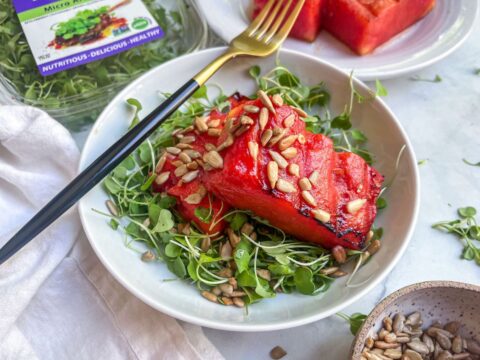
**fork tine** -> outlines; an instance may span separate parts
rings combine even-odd
[[[260,29],[254,34],[256,39],[260,39],[268,30],[278,14],[280,10],[283,0],[277,0],[276,6],[274,8],[270,13],[267,19],[262,25]]]
[[[246,30],[246,33],[250,36],[256,31],[267,17],[269,13],[270,10],[275,2],[275,0],[269,0],[262,10],[252,22]]]
[[[281,28],[279,32],[271,39],[278,44],[279,44],[284,41],[290,32],[304,4],[305,0],[298,0],[297,3],[282,27]]]
[[[283,22],[285,18],[286,14],[292,3],[292,0],[288,0],[287,4],[284,6],[282,11],[273,25],[266,34],[264,38],[263,37],[263,41],[268,42],[275,34]]]

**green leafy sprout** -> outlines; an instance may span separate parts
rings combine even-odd
[[[65,40],[71,39],[75,36],[86,34],[90,30],[97,26],[101,21],[101,16],[108,14],[109,8],[108,6],[103,6],[99,8],[94,10],[88,9],[80,11],[73,17],[67,21],[59,23],[55,32],[55,35],[64,39]]]
[[[246,305],[275,296],[279,292],[286,293],[297,292],[307,295],[315,295],[327,291],[334,279],[325,269],[339,266],[330,252],[322,247],[299,241],[250,212],[234,209],[221,218],[216,218],[212,209],[200,206],[195,209],[194,214],[201,221],[216,224],[225,219],[240,240],[229,258],[221,258],[221,247],[229,240],[225,234],[210,235],[211,245],[207,250],[202,250],[202,244],[208,236],[191,223],[189,233],[185,234],[178,230],[178,224],[186,223],[175,209],[176,198],[151,191],[154,169],[163,148],[174,145],[172,131],[192,125],[194,118],[209,112],[215,108],[225,112],[229,111],[230,105],[228,97],[217,87],[219,94],[210,100],[204,85],[146,141],[105,179],[103,186],[118,209],[118,216],[103,214],[110,217],[109,223],[112,228],[124,232],[127,246],[140,253],[145,250],[134,245],[143,242],[155,255],[157,260],[165,263],[169,270],[180,279],[188,279],[201,291],[210,291],[213,287],[229,282],[223,273],[227,269],[232,269],[231,264],[235,263],[233,274],[239,289],[245,293],[243,299]],[[281,93],[285,102],[316,114],[305,119],[308,129],[312,132],[325,134],[333,138],[337,149],[356,152],[371,162],[372,157],[365,147],[367,139],[363,133],[349,126],[336,125],[328,109],[330,95],[324,84],[306,86],[300,83],[299,79],[283,66],[278,66],[261,77],[259,67],[255,66],[249,71],[260,88],[270,95]],[[364,251],[347,251],[347,262],[352,263],[354,268],[353,275],[365,261]],[[128,99],[127,104],[133,111],[132,127],[138,123],[142,104],[134,99]],[[241,232],[242,226],[247,222],[255,228],[256,238]],[[383,231],[375,228],[373,240],[380,239]],[[258,275],[265,271],[269,272],[269,279]],[[346,111],[343,115],[349,123],[350,112]],[[379,207],[386,207],[386,201],[379,201]],[[166,97],[170,94],[161,94]]]
[[[179,12],[166,10],[157,0],[142,0],[166,35],[162,38],[133,48],[119,54],[44,77],[39,72],[17,16],[10,0],[0,0],[0,43],[2,47],[0,54],[0,81],[16,100],[49,111],[55,118],[72,124],[72,129],[80,128],[96,118],[102,106],[124,86],[143,73],[164,62],[178,56],[188,49],[185,41],[184,20]],[[86,116],[83,109],[99,109],[90,111]],[[63,26],[56,31],[65,31]],[[83,27],[76,30],[82,32]]]
[[[350,330],[353,336],[354,335],[355,336],[358,332],[367,317],[367,315],[360,313],[355,313],[349,316],[341,312],[336,314],[338,316],[348,322],[350,326]]]
[[[457,210],[459,218],[452,221],[443,221],[432,225],[433,228],[444,231],[448,233],[455,234],[462,242],[464,246],[462,254],[463,259],[476,262],[476,264],[480,266],[480,248],[475,244],[480,241],[480,226],[478,225],[475,217],[477,213],[476,208],[470,206],[461,208]]]

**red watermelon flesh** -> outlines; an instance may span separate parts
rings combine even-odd
[[[325,29],[360,55],[364,55],[370,53],[376,48],[416,22],[432,10],[435,4],[435,0],[326,0],[323,21],[323,25]]]
[[[198,177],[194,181],[186,183],[173,174],[174,162],[179,160],[176,156],[170,156],[162,171],[171,171],[170,179],[161,186],[155,185],[154,191],[166,191],[178,199],[178,210],[187,221],[192,221],[206,233],[220,232],[227,224],[223,221],[216,222],[213,227],[201,221],[195,215],[195,209],[199,206],[213,208],[213,216],[218,219],[231,208],[246,209],[267,220],[273,225],[302,240],[316,243],[328,248],[339,245],[354,249],[362,249],[376,214],[376,204],[383,178],[378,172],[357,155],[350,153],[338,153],[334,151],[332,141],[327,137],[306,131],[305,124],[294,109],[288,106],[276,106],[276,114],[270,113],[264,132],[259,128],[258,113],[246,113],[244,105],[263,106],[259,100],[244,100],[236,103],[228,115],[212,113],[207,123],[217,120],[221,121],[217,128],[223,131],[219,137],[213,137],[196,129],[180,135],[195,137],[195,141],[191,143],[192,149],[199,152],[205,161],[206,144],[213,144],[218,148],[227,138],[229,127],[237,128],[232,145],[218,151],[223,161],[222,168],[210,168],[207,161],[200,169]],[[283,140],[292,134],[296,138],[290,149],[294,148],[297,154],[286,161],[290,164],[294,163],[300,167],[298,176],[291,173],[288,168],[279,168],[279,179],[292,185],[293,192],[284,192],[278,185],[272,188],[267,171],[267,164],[272,161],[272,152],[281,153],[281,143],[261,145],[261,134],[269,129],[284,129]],[[299,187],[299,180],[304,177],[312,178],[313,188],[309,191],[315,200],[315,205],[307,203]],[[197,192],[200,187],[205,187],[207,193],[199,204],[188,204],[184,201],[188,196]],[[364,201],[358,212],[350,213],[346,206],[354,200]],[[330,215],[328,220],[318,221],[313,214],[317,208]],[[245,114],[253,120],[253,125],[241,127],[237,124]],[[252,156],[249,145],[252,141],[258,144],[258,155]],[[284,119],[294,116],[294,124],[285,128]],[[236,119],[228,124],[225,130],[228,119]],[[315,171],[316,179],[312,177]]]
[[[321,23],[322,7],[325,0],[306,0],[304,5],[290,33],[290,36],[310,42],[314,41],[321,27]],[[252,17],[255,18],[269,0],[254,0]],[[294,0],[292,6],[293,7],[297,2]]]

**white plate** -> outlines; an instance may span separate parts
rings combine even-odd
[[[362,268],[355,281],[365,283],[358,287],[345,287],[345,279],[336,280],[328,292],[320,296],[282,295],[251,306],[248,315],[241,309],[214,304],[201,297],[197,289],[186,281],[161,281],[174,277],[162,263],[143,263],[138,254],[124,246],[124,235],[110,228],[105,217],[92,211],[93,208],[105,211],[106,192],[98,185],[81,200],[79,208],[84,229],[97,255],[117,280],[138,297],[151,306],[174,317],[204,326],[228,330],[251,331],[273,330],[296,326],[324,318],[341,310],[364,295],[387,275],[405,250],[414,226],[418,211],[419,185],[416,161],[411,145],[402,127],[383,101],[378,99],[354,107],[353,124],[364,131],[370,140],[370,148],[378,159],[376,166],[389,179],[393,176],[395,160],[401,147],[406,143],[407,147],[401,162],[396,180],[387,195],[388,207],[378,218],[378,224],[385,228],[383,246],[378,256],[374,256],[366,266]],[[194,73],[220,53],[223,49],[210,49],[181,57],[156,68],[139,78],[121,92],[101,114],[85,144],[80,165],[82,169],[126,131],[133,113],[125,104],[126,99],[132,97],[139,99],[145,108],[140,115],[144,116],[159,104],[158,91],[172,92]],[[280,61],[300,77],[305,83],[314,84],[324,80],[332,95],[331,109],[336,113],[342,112],[350,94],[348,76],[340,70],[318,59],[296,52],[284,50],[280,52]],[[254,63],[266,70],[273,67],[275,57],[265,59],[240,58],[229,63],[216,74],[212,82],[221,85],[227,94],[237,90],[248,95],[255,91],[254,81],[247,75],[247,71]],[[356,80],[355,85],[363,95],[367,95],[367,87]]]
[[[417,71],[442,59],[460,46],[470,33],[472,29],[479,10],[479,4],[477,0],[437,0],[437,5],[429,15],[375,50],[373,54],[361,57],[355,54],[345,46],[323,30],[313,44],[293,39],[286,39],[284,47],[306,53],[327,61],[347,71],[354,70],[357,77],[363,80],[382,79],[396,77]],[[203,13],[210,27],[224,40],[228,42],[247,27],[249,22],[247,15],[249,6],[253,0],[197,0],[198,6]]]

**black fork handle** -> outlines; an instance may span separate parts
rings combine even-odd
[[[200,87],[196,80],[192,79],[188,81],[132,129],[111,146],[90,165],[75,178],[11,238],[0,250],[0,265],[8,259],[63,214],[90,190],[94,187],[139,146],[144,141],[176,110]]]

